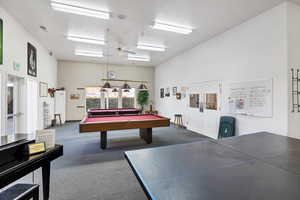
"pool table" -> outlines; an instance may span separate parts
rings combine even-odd
[[[90,117],[88,116],[81,121],[79,127],[80,133],[89,132],[95,132],[99,131],[100,133],[101,148],[106,150],[107,144],[107,131],[116,130],[136,129],[140,129],[140,135],[141,139],[145,140],[148,144],[152,143],[152,128],[157,127],[166,127],[170,125],[170,119],[157,115],[125,115],[123,116],[108,116]]]
[[[120,115],[136,115],[141,113],[141,110],[136,108],[120,108],[116,109],[89,109],[88,112],[88,116],[92,117],[95,116],[103,116]]]

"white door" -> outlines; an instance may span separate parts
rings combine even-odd
[[[31,79],[27,79],[26,82],[26,93],[27,97],[26,104],[27,104],[26,108],[27,129],[27,133],[32,134],[34,134],[38,127],[38,84],[36,80]]]
[[[9,135],[14,135],[16,131],[15,129],[16,121],[15,119],[16,115],[16,111],[15,98],[16,98],[15,94],[15,90],[16,90],[15,86],[13,82],[8,82],[7,85],[7,114],[6,129],[6,133]]]

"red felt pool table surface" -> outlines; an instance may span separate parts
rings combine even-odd
[[[131,121],[147,120],[151,120],[160,119],[164,118],[164,117],[156,115],[133,115],[131,116],[113,116],[95,117],[88,117],[86,118],[81,122],[86,123],[108,122]]]
[[[110,112],[125,111],[137,111],[140,109],[132,108],[121,108],[117,109],[89,109],[89,112]]]

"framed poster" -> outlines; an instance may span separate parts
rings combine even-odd
[[[77,94],[74,93],[72,94],[70,94],[70,99],[73,100],[80,100],[81,96],[80,94],[76,93]]]
[[[27,67],[28,75],[35,77],[37,76],[37,51],[36,49],[32,44],[28,43],[27,46],[27,65],[28,65]]]
[[[160,91],[160,98],[164,98],[164,88],[161,88]]]
[[[190,94],[190,107],[193,108],[199,108],[199,94]]]
[[[3,63],[3,21],[4,20],[0,19],[0,65],[4,64]]]
[[[187,87],[181,87],[181,90],[182,98],[186,98],[187,93],[188,89]]]
[[[41,97],[47,97],[48,95],[48,84],[43,82],[40,82],[39,89],[40,98]]]
[[[171,88],[167,87],[165,92],[165,96],[168,97],[170,97],[170,89]]]
[[[216,93],[212,93],[210,94],[206,94],[206,109],[211,110],[217,110],[217,95]]]

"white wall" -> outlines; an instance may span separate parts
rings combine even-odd
[[[292,91],[291,84],[291,71],[290,73],[291,68],[300,69],[300,23],[299,25],[300,19],[300,6],[293,3],[287,3],[287,23],[288,45],[288,63],[289,71],[288,75],[289,91],[289,114],[288,119],[289,123],[288,128],[288,135],[292,137],[295,137],[300,139],[300,113],[296,112],[293,113],[291,112],[292,108],[292,101],[291,96],[292,98],[291,91]]]
[[[4,64],[0,65],[0,69],[5,77],[8,74],[14,75],[23,78],[31,78],[40,81],[47,82],[50,87],[56,87],[57,79],[57,62],[55,57],[50,56],[48,50],[43,47],[31,34],[8,13],[6,12],[4,8],[0,6],[0,17],[3,21],[4,36],[3,40],[4,44],[3,48],[4,50]],[[27,75],[27,44],[28,42],[35,46],[37,50],[37,77],[35,78]],[[38,127],[39,129],[43,128],[43,124],[42,103],[44,101],[51,103],[51,109],[54,110],[54,103],[53,99],[49,98],[39,98],[38,104]],[[21,66],[19,71],[14,70],[13,65],[14,62],[18,62]],[[5,110],[2,103],[1,114],[4,120],[3,114]],[[3,86],[2,90],[6,90],[4,84]],[[5,100],[4,95],[2,95],[4,101]],[[2,120],[2,126],[4,121]]]
[[[155,85],[156,105],[161,114],[173,118],[174,113],[183,113],[183,117],[188,128],[211,137],[216,137],[218,128],[218,118],[222,111],[219,111],[214,114],[202,114],[197,110],[190,109],[187,105],[187,100],[179,101],[174,97],[159,99],[159,89],[167,87],[180,86],[194,87],[193,85],[200,85],[207,81],[213,81],[207,83],[222,82],[222,91],[225,85],[229,82],[259,80],[273,78],[274,82],[274,100],[273,104],[274,113],[272,118],[259,118],[247,116],[236,116],[238,122],[237,127],[238,134],[245,134],[260,131],[269,131],[280,134],[287,135],[287,128],[288,124],[287,117],[288,102],[287,93],[287,61],[286,16],[286,4],[284,3],[218,36],[156,67],[155,72]],[[223,100],[219,94],[219,99]],[[217,87],[212,85],[211,88]],[[217,89],[213,89],[217,93]]]
[[[85,108],[77,108],[77,102],[73,100],[70,100],[70,93],[75,92],[77,88],[92,87],[103,85],[102,78],[106,78],[106,66],[103,64],[86,63],[82,62],[58,61],[58,87],[65,87],[66,91],[67,103],[66,120],[81,120],[85,114]],[[117,79],[134,80],[140,80],[149,82],[148,86],[150,94],[150,100],[153,100],[153,96],[152,92],[154,87],[154,68],[152,67],[128,66],[114,65],[109,65],[109,71],[115,71],[117,75]],[[114,86],[120,86],[124,83],[110,83]],[[136,87],[140,84],[134,84],[130,83],[130,87]]]

